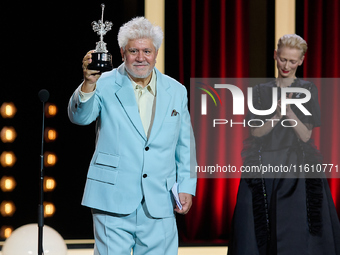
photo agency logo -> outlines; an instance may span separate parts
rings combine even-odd
[[[313,130],[322,125],[323,129],[330,126],[339,131],[340,120],[333,104],[328,103],[332,97],[335,103],[339,97],[340,79],[330,79],[318,78],[286,80],[265,77],[263,78],[191,78],[190,83],[190,112],[197,154],[197,161],[193,161],[191,171],[197,174],[198,178],[240,178],[243,174],[244,178],[256,178],[260,176],[264,178],[320,178],[322,174],[330,178],[340,178],[339,165],[339,160],[333,148],[329,150],[329,154],[335,155],[329,160],[321,161],[321,154],[315,153],[307,147],[316,138],[318,148],[325,148],[329,141],[329,132],[322,133],[320,129]],[[305,157],[305,152],[310,153],[311,161],[305,164],[294,160],[302,155]],[[297,132],[302,131],[307,136],[301,136]],[[332,92],[326,94],[323,90]],[[321,108],[319,102],[324,102]],[[321,123],[321,113],[323,118]]]
[[[201,103],[202,101],[201,108],[201,115],[206,115],[207,113],[207,94],[211,97],[215,105],[216,107],[217,105],[214,95],[208,90],[210,90],[215,94],[219,101],[221,106],[222,106],[222,102],[220,97],[217,92],[214,88],[208,85],[203,83],[204,82],[196,82],[202,87],[196,87],[199,89],[207,93],[205,94],[201,94]],[[203,87],[205,88],[202,88]]]
[[[294,127],[298,125],[298,123],[295,119],[283,118],[264,118],[272,115],[276,112],[278,107],[280,108],[280,116],[286,116],[288,107],[295,107],[301,111],[304,115],[308,116],[312,115],[304,105],[311,99],[311,94],[308,89],[300,87],[283,87],[281,88],[272,86],[271,91],[271,106],[266,109],[257,109],[254,105],[253,87],[246,87],[247,104],[248,110],[253,116],[257,116],[257,118],[245,119],[244,117],[243,121],[236,121],[231,118],[212,118],[212,126],[215,127],[218,125],[230,125],[230,127],[237,125],[241,125],[244,127],[261,127],[267,122],[271,122],[272,128],[277,121],[284,127]],[[242,90],[238,86],[231,84],[214,84],[214,87],[208,85],[199,81],[196,88],[204,92],[200,96],[200,110],[201,116],[208,115],[208,104],[207,96],[208,94],[213,101],[216,108],[218,104],[215,95],[218,100],[221,107],[216,110],[221,110],[223,106],[227,108],[227,104],[223,104],[220,96],[216,89],[221,90],[220,94],[230,93],[232,97],[232,115],[235,116],[248,114],[245,110],[245,96]]]

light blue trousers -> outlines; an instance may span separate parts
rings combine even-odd
[[[143,201],[134,213],[126,215],[109,213],[93,209],[92,211],[94,227],[94,234],[95,240],[94,255],[130,255],[132,249],[134,255],[174,255],[178,254],[178,235],[175,217],[163,218],[152,218],[148,212],[145,204]]]

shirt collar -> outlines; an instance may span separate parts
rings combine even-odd
[[[140,89],[143,90],[148,90],[154,97],[156,94],[156,74],[155,69],[153,69],[152,74],[151,80],[150,81],[148,85],[143,88],[135,82],[133,80],[127,72],[127,74],[129,78],[130,79],[134,90]]]

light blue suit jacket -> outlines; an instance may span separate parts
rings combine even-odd
[[[159,218],[168,217],[173,215],[174,202],[171,193],[171,189],[176,180],[179,184],[179,192],[195,195],[196,183],[196,178],[190,177],[190,164],[193,169],[196,164],[195,146],[187,104],[187,92],[185,87],[173,79],[160,73],[156,68],[157,82],[155,115],[149,139],[147,138],[142,125],[132,85],[123,65],[109,72],[103,73],[97,83],[95,95],[83,104],[80,100],[79,92],[80,86],[76,90],[69,101],[68,112],[71,122],[81,125],[87,125],[96,120],[96,148],[89,167],[86,184],[83,197],[82,204],[89,207],[109,212],[123,214],[130,214],[137,208],[144,196],[147,207],[151,216]],[[177,116],[172,116],[173,109],[178,112]]]

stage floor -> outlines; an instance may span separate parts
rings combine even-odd
[[[227,247],[225,246],[220,246],[216,247],[180,247],[179,250],[178,255],[226,255],[227,253]],[[67,255],[93,255],[93,249],[89,248],[87,249],[69,249]],[[0,255],[2,255],[2,253],[0,250]]]
[[[227,253],[227,247],[181,247],[180,246],[178,255],[226,255]],[[68,250],[68,254],[66,255],[93,255],[93,249],[79,249],[75,250]]]
[[[227,253],[227,247],[180,247],[179,250],[178,255],[226,255]],[[93,249],[71,249],[70,251],[69,249],[67,255],[93,255]],[[0,255],[2,255],[1,251]]]

